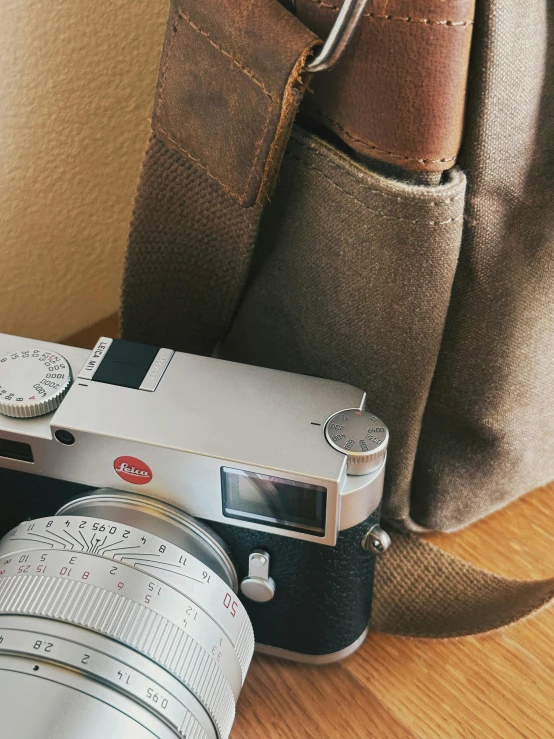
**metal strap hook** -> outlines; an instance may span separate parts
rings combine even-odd
[[[336,63],[349,43],[361,19],[368,0],[344,0],[335,23],[326,41],[306,68],[308,72],[313,73],[328,70]]]

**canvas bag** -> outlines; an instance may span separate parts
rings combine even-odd
[[[548,42],[554,16],[545,0],[530,0],[523,21],[517,0],[486,0],[475,9],[471,0],[451,4],[413,0],[376,1],[366,6],[356,37],[334,70],[308,75],[305,69],[338,16],[340,1],[296,0],[293,13],[275,0],[174,0],[168,21],[149,144],[135,205],[123,288],[122,325],[124,338],[276,368],[347,381],[368,391],[368,405],[386,421],[391,433],[383,517],[397,531],[456,530],[554,477],[554,268],[553,253],[554,127],[551,47]],[[540,607],[554,596],[554,580],[528,583],[505,580],[477,570],[412,536],[395,535],[391,551],[379,562],[372,628],[410,635],[447,636],[494,629]]]

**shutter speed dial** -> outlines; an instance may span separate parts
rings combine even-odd
[[[327,422],[325,432],[327,440],[333,447],[347,456],[347,473],[351,475],[365,475],[381,467],[385,459],[389,436],[388,429],[380,419],[373,414],[355,409],[347,409],[334,414]]]
[[[0,414],[18,418],[32,418],[47,414],[58,408],[71,385],[72,374],[69,362],[61,355],[52,351],[35,349],[31,346],[0,358]]]

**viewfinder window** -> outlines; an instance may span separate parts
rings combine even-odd
[[[227,517],[255,522],[318,536],[325,536],[325,518],[327,489],[321,486],[230,468],[222,468],[223,513]]]

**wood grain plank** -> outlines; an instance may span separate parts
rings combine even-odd
[[[340,665],[317,667],[300,665],[262,656],[255,658],[241,696],[236,721],[231,735],[231,739],[259,739],[269,737],[273,739],[314,739],[347,737],[351,739],[406,739],[416,736],[382,705],[379,700]]]
[[[449,552],[478,565],[508,577],[528,579],[554,577],[554,548],[553,544],[554,500],[554,482],[527,494],[505,508],[475,523],[471,527],[453,534],[436,534],[426,538]]]
[[[499,634],[448,641],[405,640],[383,635],[372,635],[363,648],[343,666],[367,687],[399,721],[411,727],[416,736],[437,739],[473,736],[507,739],[513,737],[536,739],[553,736],[553,676],[551,664],[553,618],[549,617],[540,627],[514,627]],[[518,638],[517,629],[527,630],[529,641],[526,648]]]

